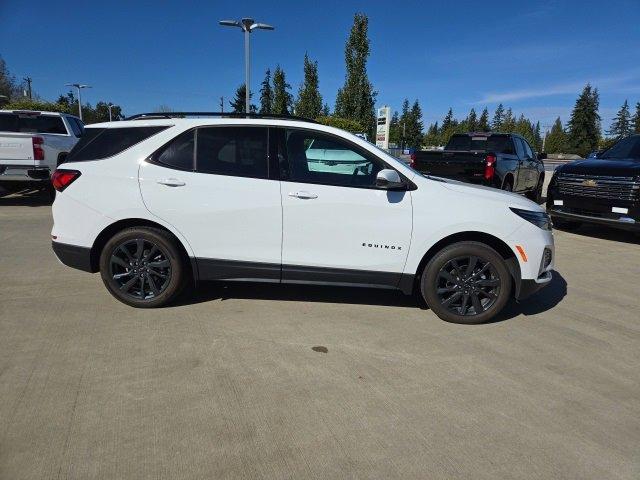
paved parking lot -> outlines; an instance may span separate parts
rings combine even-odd
[[[511,306],[498,322],[477,327],[447,324],[400,293],[357,289],[253,285],[207,286],[169,309],[134,310],[110,298],[99,278],[58,265],[49,247],[50,208],[37,197],[0,198],[0,479],[185,478],[395,478],[490,479],[513,478],[640,479],[640,248],[636,236],[588,227],[577,234],[557,232],[557,273],[551,286],[526,303]]]

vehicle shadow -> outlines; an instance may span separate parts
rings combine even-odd
[[[635,232],[613,228],[607,226],[584,224],[578,228],[567,233],[596,238],[605,240],[609,240],[626,243],[636,244],[640,244],[640,232]],[[559,230],[564,232],[562,229],[557,229]]]
[[[0,207],[5,206],[27,206],[34,207],[52,205],[52,200],[46,191],[38,189],[24,189],[19,191],[9,192],[0,191]]]
[[[224,301],[230,299],[246,299],[347,304],[388,306],[427,310],[428,306],[415,295],[405,295],[397,290],[335,286],[257,283],[235,283],[201,282],[196,289],[184,293],[172,306],[183,306],[217,300]],[[489,323],[495,323],[511,319],[520,315],[535,315],[549,310],[562,301],[567,292],[567,283],[559,272],[554,272],[552,281],[544,288],[522,302],[511,301],[499,315]]]

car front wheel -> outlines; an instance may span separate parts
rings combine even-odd
[[[106,287],[115,298],[128,305],[141,308],[148,308],[164,306],[176,298],[186,283],[187,273],[186,263],[180,250],[176,239],[169,233],[159,229],[146,227],[135,227],[126,229],[114,235],[103,248],[100,259],[100,273]]]
[[[420,285],[420,291],[425,301],[434,313],[443,320],[454,323],[471,324],[483,323],[495,317],[505,306],[511,295],[512,281],[504,259],[494,249],[480,242],[464,241],[446,247],[431,258],[422,273]]]

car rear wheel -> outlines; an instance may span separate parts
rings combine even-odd
[[[512,178],[508,178],[503,182],[502,189],[503,190],[511,192],[513,191],[513,181],[510,179]]]
[[[453,244],[440,251],[428,262],[421,276],[420,291],[425,301],[436,315],[443,320],[454,323],[469,324],[483,323],[495,317],[505,306],[511,295],[512,281],[504,259],[492,248],[482,243],[467,241]]]
[[[542,199],[542,193],[544,181],[544,176],[540,175],[538,182],[534,190],[527,192],[526,197],[535,202],[539,204],[541,203]]]
[[[124,230],[114,235],[106,244],[100,256],[100,271],[105,286],[116,299],[128,305],[141,308],[150,308],[164,306],[176,298],[186,283],[187,267],[177,241],[171,234],[162,230],[148,227],[137,227]]]

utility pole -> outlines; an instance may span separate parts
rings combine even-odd
[[[108,108],[109,118],[109,122],[112,122],[112,107],[115,106],[111,103],[110,102],[107,106]]]
[[[83,84],[77,83],[70,83],[64,85],[69,86],[77,88],[78,106],[78,115],[81,121],[83,119],[82,115],[81,94],[81,89],[88,88],[92,88],[91,86]]]
[[[250,113],[250,44],[250,34],[254,29],[274,30],[274,27],[270,25],[261,23],[257,23],[251,18],[244,18],[239,21],[227,20],[223,20],[219,22],[220,25],[225,26],[238,27],[244,32],[245,60],[245,109],[246,115]]]
[[[223,113],[224,113],[224,96],[221,96],[220,99],[220,112]]]
[[[544,125],[543,127],[545,130],[545,134],[543,138],[542,151],[543,152],[545,152],[546,140],[549,133],[549,128],[551,128],[551,125]]]
[[[27,95],[29,99],[32,100],[32,78],[28,76],[23,79],[27,84],[26,97]]]

